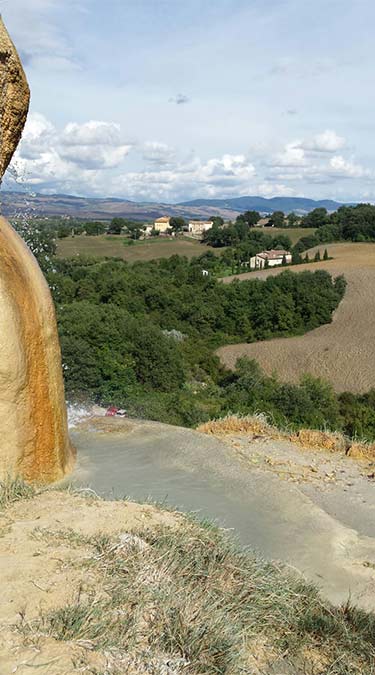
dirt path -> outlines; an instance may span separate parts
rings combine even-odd
[[[249,344],[239,344],[219,348],[218,353],[223,363],[229,368],[234,368],[238,357],[245,356],[256,359],[267,374],[277,373],[283,381],[298,382],[302,374],[307,373],[323,378],[331,382],[337,392],[350,391],[357,393],[366,392],[375,385],[375,244],[348,244],[329,245],[329,252],[335,260],[295,267],[295,271],[325,269],[335,276],[344,274],[348,284],[345,296],[333,318],[333,322],[312,331],[301,337],[283,338]],[[261,271],[257,276],[264,278],[270,275],[278,274],[283,270]],[[239,279],[254,278],[253,273],[239,276]],[[228,283],[236,277],[227,277],[223,282]]]

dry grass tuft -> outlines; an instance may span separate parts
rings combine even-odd
[[[290,436],[290,440],[301,445],[306,448],[317,450],[323,450],[335,453],[346,454],[348,447],[348,442],[344,435],[336,432],[302,429],[301,430]]]
[[[353,442],[350,446],[348,450],[347,455],[355,459],[364,459],[368,460],[373,461],[375,460],[375,443]]]
[[[278,429],[269,422],[267,416],[261,413],[245,416],[235,415],[229,415],[223,418],[215,419],[201,425],[197,428],[198,432],[219,437],[242,434],[256,436],[263,436],[267,438],[286,440],[297,444],[306,449],[317,451],[326,451],[348,456],[354,459],[375,461],[375,443],[369,443],[357,441],[351,441],[344,435],[338,432],[304,429],[291,433]]]
[[[251,415],[244,416],[234,415],[229,415],[225,417],[209,421],[201,425],[197,429],[198,432],[210,435],[221,436],[236,434],[245,434],[262,435],[274,438],[279,438],[284,435],[275,427],[270,424],[266,416],[262,413],[258,413]]]

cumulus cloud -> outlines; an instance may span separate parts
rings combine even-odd
[[[300,144],[301,148],[315,152],[325,152],[329,153],[336,152],[341,149],[345,147],[346,143],[346,139],[340,136],[333,130],[328,129],[322,133],[315,136],[310,140],[304,141]]]
[[[175,157],[175,152],[173,148],[164,143],[155,141],[148,141],[143,144],[142,153],[143,159],[148,163],[154,164],[158,166],[169,164]]]
[[[120,165],[131,149],[131,145],[127,144],[122,141],[120,125],[101,121],[92,120],[83,124],[69,123],[65,128],[59,139],[59,153],[61,157],[69,161],[80,165],[87,169],[93,169],[114,168]]]
[[[282,152],[276,153],[271,162],[271,166],[280,167],[298,167],[306,165],[306,159],[305,152],[300,142],[296,141],[286,144]]]
[[[97,196],[103,195],[154,201],[183,201],[190,198],[221,198],[249,194],[292,196],[303,193],[304,186],[317,184],[340,187],[340,181],[369,181],[373,174],[353,158],[346,158],[343,153],[333,152],[333,148],[342,145],[343,140],[337,134],[324,132],[308,140],[289,141],[278,153],[265,146],[250,155],[225,153],[204,159],[196,155],[174,148],[159,140],[132,143],[126,142],[120,126],[112,122],[93,120],[82,123],[71,122],[59,131],[44,115],[33,113],[29,118],[22,141],[13,166],[34,189],[43,192],[61,192]],[[325,150],[315,150],[324,146]]]
[[[344,178],[361,178],[365,176],[370,176],[371,172],[363,167],[359,164],[351,160],[346,160],[342,155],[338,155],[331,158],[330,163],[331,175]]]

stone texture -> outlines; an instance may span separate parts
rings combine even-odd
[[[0,479],[19,476],[29,481],[49,483],[60,479],[73,468],[75,454],[69,442],[60,350],[54,308],[49,289],[36,260],[24,242],[4,218],[0,219]],[[29,90],[19,58],[2,22],[0,20],[0,71],[1,83],[0,116],[1,123],[0,170],[3,175],[20,138],[27,114],[29,102]]]
[[[28,84],[17,52],[0,17],[0,141],[0,179],[4,175],[20,139],[26,120],[29,107],[30,95]]]

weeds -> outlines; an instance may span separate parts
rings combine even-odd
[[[18,479],[11,480],[10,478],[0,482],[0,508],[4,508],[9,505],[20,500],[29,499],[35,496],[37,493],[35,488]]]
[[[268,647],[264,652],[292,662],[296,674],[305,672],[306,653],[319,651],[324,668],[310,670],[317,675],[370,675],[375,661],[375,616],[348,606],[336,608],[322,601],[317,590],[298,577],[292,576],[276,564],[268,563],[248,552],[240,550],[219,530],[212,526],[203,527],[190,520],[185,520],[178,527],[139,531],[139,536],[117,538],[100,535],[90,538],[92,554],[85,563],[102,583],[90,601],[79,596],[70,605],[50,612],[28,627],[33,633],[42,634],[66,641],[88,641],[92,649],[114,653],[117,659],[125,658],[139,661],[145,653],[154,669],[139,672],[173,672],[156,668],[155,663],[172,662],[181,664],[176,673],[207,675],[251,673],[246,664],[257,640]],[[270,672],[264,663],[264,674]]]
[[[339,432],[305,429],[293,432],[287,429],[279,429],[274,425],[270,423],[266,415],[262,413],[257,413],[253,415],[231,415],[213,420],[201,425],[197,428],[198,432],[210,435],[221,436],[243,434],[264,436],[270,438],[287,440],[300,445],[304,448],[317,451],[326,451],[346,455],[354,459],[375,461],[375,443],[371,443],[364,440],[351,439]]]

